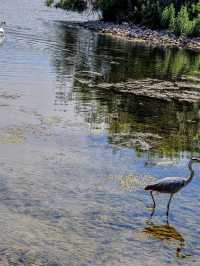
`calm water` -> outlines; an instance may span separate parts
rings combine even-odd
[[[155,78],[163,80],[179,80],[186,75],[195,78],[197,84],[200,78],[200,55],[195,53],[182,50],[163,50],[152,48],[147,48],[96,34],[84,29],[70,25],[66,21],[89,19],[88,17],[46,8],[41,0],[8,0],[1,4],[0,17],[6,21],[6,38],[0,46],[0,229],[0,258],[2,265],[49,265],[90,266],[169,265],[200,265],[200,192],[200,165],[194,165],[195,175],[193,182],[173,199],[168,226],[166,223],[165,212],[167,197],[162,195],[156,196],[158,207],[153,218],[149,219],[151,210],[147,207],[151,202],[149,195],[142,189],[147,183],[165,176],[186,176],[188,159],[193,154],[199,155],[200,146],[199,141],[200,127],[199,104],[186,104],[174,102],[162,102],[139,97],[132,97],[94,88],[97,81],[115,83],[132,79]]]

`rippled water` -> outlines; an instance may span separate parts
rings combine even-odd
[[[142,97],[138,97],[96,88],[95,83],[100,82],[113,83],[136,79],[152,78],[175,81],[187,76],[198,84],[200,76],[200,54],[182,50],[164,50],[136,45],[94,33],[66,22],[68,21],[89,19],[87,16],[46,8],[42,0],[18,0],[14,1],[8,0],[1,4],[0,17],[6,21],[6,37],[0,47],[0,223],[0,260],[3,265],[124,265],[200,265],[200,226],[199,165],[195,165],[195,177],[191,184],[174,197],[168,225],[165,216],[167,197],[162,195],[155,196],[159,205],[154,216],[151,220],[148,206],[151,200],[148,194],[142,188],[151,181],[164,176],[185,176],[188,172],[187,167],[188,159],[193,154],[199,155],[199,103],[164,102]]]

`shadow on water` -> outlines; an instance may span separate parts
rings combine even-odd
[[[200,77],[200,55],[190,51],[173,49],[162,49],[147,47],[143,47],[129,43],[114,40],[111,38],[95,34],[83,29],[60,26],[60,36],[66,48],[58,52],[54,64],[58,79],[61,79],[55,93],[55,103],[58,109],[66,105],[70,101],[74,102],[76,112],[80,113],[90,125],[92,132],[105,134],[108,143],[117,149],[122,147],[135,149],[138,154],[146,153],[150,156],[174,156],[179,157],[180,153],[185,151],[191,154],[199,151],[199,146],[198,142],[199,134],[199,103],[181,103],[173,101],[167,102],[159,100],[113,92],[108,89],[105,90],[96,88],[96,84],[99,80],[112,83],[135,79],[154,78],[162,80],[180,80],[186,77],[193,79],[194,83],[198,82]],[[71,88],[66,92],[66,85]]]
[[[163,242],[165,241],[168,245],[172,244],[175,245],[176,251],[176,257],[181,258],[185,257],[185,256],[182,252],[185,246],[185,240],[181,233],[173,226],[168,223],[164,224],[154,224],[153,222],[149,221],[148,220],[147,226],[143,229],[144,233],[148,235],[147,236],[155,238],[155,239],[160,241]]]

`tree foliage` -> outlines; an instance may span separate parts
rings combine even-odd
[[[126,21],[149,26],[152,27],[162,27],[168,29],[177,34],[182,35],[191,35],[200,36],[200,0],[58,0],[55,4],[54,0],[46,0],[49,5],[54,5],[61,8],[79,11],[82,11],[88,8],[91,8],[95,10],[101,11],[102,17],[104,20],[109,21],[119,22]]]

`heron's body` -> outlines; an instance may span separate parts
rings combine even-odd
[[[151,184],[145,187],[145,191],[146,190],[150,191],[151,196],[153,200],[154,206],[154,210],[156,205],[153,195],[153,191],[159,192],[162,193],[166,193],[170,194],[170,198],[167,207],[167,215],[168,217],[169,207],[170,203],[173,196],[176,193],[191,182],[194,175],[194,171],[192,168],[192,164],[195,162],[200,162],[200,159],[198,158],[192,158],[189,162],[188,167],[190,171],[190,174],[188,178],[174,177],[167,177],[160,180],[159,180],[153,184]],[[152,215],[154,212],[153,210],[153,212]]]
[[[178,192],[179,190],[185,186],[186,182],[186,180],[182,178],[178,177],[166,177],[151,185],[146,186],[145,189],[145,190],[156,191],[162,193],[169,193],[169,194]]]

